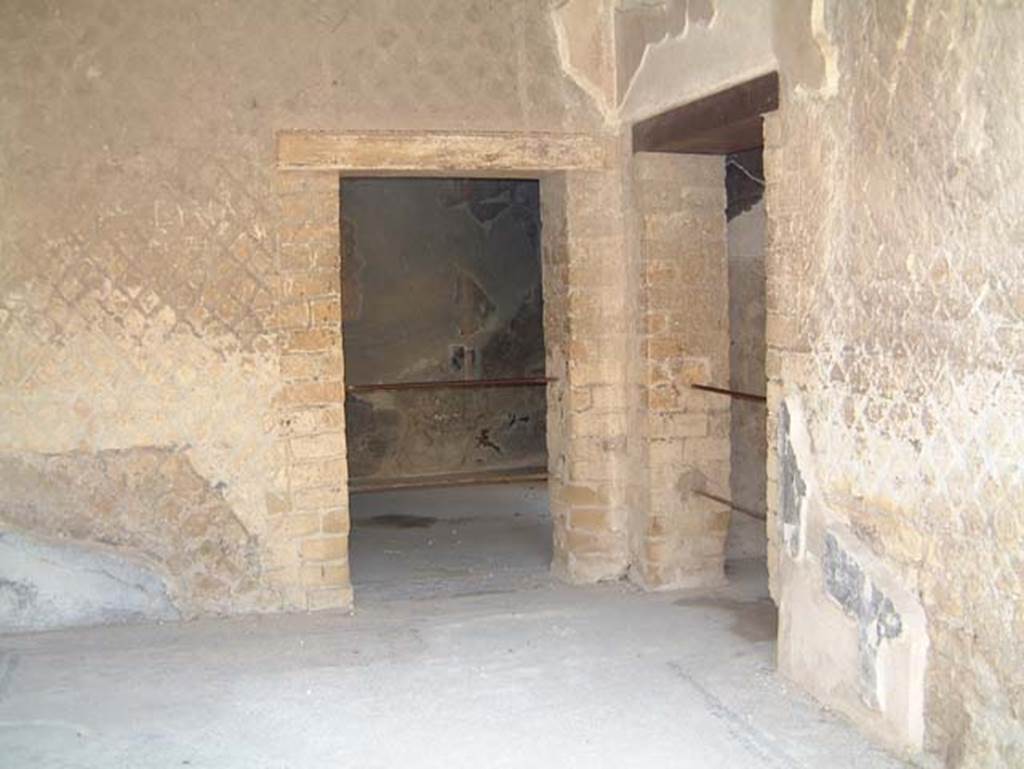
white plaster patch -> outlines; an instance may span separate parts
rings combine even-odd
[[[707,23],[688,23],[678,36],[667,35],[646,47],[639,64],[623,94],[618,117],[624,122],[633,122],[714,93],[775,70],[777,65],[772,38],[772,4],[764,0],[719,0],[714,5],[714,13]]]
[[[924,732],[924,684],[928,644],[926,618],[916,593],[893,575],[879,558],[855,537],[844,517],[825,501],[818,485],[814,451],[800,399],[791,395],[781,404],[788,415],[787,440],[805,487],[799,510],[799,546],[795,553],[786,546],[780,551],[777,578],[780,611],[779,670],[823,701],[850,715],[889,745],[901,751],[918,751],[922,748]],[[781,526],[785,543],[797,533]]]
[[[560,65],[565,74],[588,95],[608,126],[617,123],[617,113],[614,92],[614,53],[611,39],[602,40],[595,30],[581,29],[581,18],[590,20],[598,31],[610,24],[612,13],[601,0],[563,0],[552,8],[550,15],[556,39],[556,48]],[[581,59],[590,64],[589,71],[580,66]]]

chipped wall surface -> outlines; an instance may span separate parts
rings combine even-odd
[[[777,649],[779,669],[831,706],[846,713],[886,744],[903,751],[920,745],[924,727],[923,692],[928,643],[925,618],[918,596],[875,554],[830,513],[823,489],[817,484],[822,458],[815,455],[802,400],[791,396],[779,405],[777,443],[779,497],[776,527],[784,555],[771,569],[777,585],[780,623]]]
[[[767,124],[768,327],[772,452],[769,487],[773,593],[781,603],[780,665],[797,680],[890,743],[909,750],[919,747],[948,767],[1024,765],[1024,650],[1024,468],[1019,437],[1024,431],[1024,278],[1019,216],[1024,197],[1021,71],[1024,9],[1014,3],[877,3],[806,3],[802,24],[791,24],[793,7],[780,8],[779,47],[784,89],[782,110]],[[876,589],[890,599],[901,620],[899,634],[873,610]],[[803,446],[787,451],[793,432],[804,433]],[[927,647],[927,667],[917,661]]]
[[[225,611],[234,608],[254,608],[260,605],[258,542],[238,518],[219,487],[198,474],[185,453],[175,448],[135,448],[94,452],[75,451],[58,454],[25,454],[0,460],[5,524],[34,535],[107,545],[151,559],[161,566],[170,594],[184,611]]]
[[[599,109],[609,123],[614,123],[618,92],[616,78],[617,63],[615,41],[615,27],[611,22],[616,0],[556,0],[552,8],[552,19],[558,42],[558,51],[562,67],[590,97],[595,107]]]
[[[95,624],[150,620],[173,620],[181,617],[168,595],[165,582],[151,564],[142,559],[126,558],[125,551],[52,539],[45,539],[14,532],[0,532],[0,633],[48,630],[73,624]]]
[[[0,268],[0,444],[7,488],[43,474],[42,484],[71,485],[80,474],[100,473],[104,493],[131,505],[133,491],[103,474],[111,451],[128,458],[169,453],[219,500],[245,542],[255,541],[253,572],[261,607],[316,608],[349,604],[342,383],[337,175],[286,176],[273,171],[273,131],[284,128],[367,129],[371,128],[586,131],[603,120],[586,95],[561,69],[546,1],[501,6],[453,0],[300,4],[159,2],[136,5],[101,0],[67,3],[3,2],[0,34]],[[110,521],[98,498],[86,496],[76,533],[93,538]],[[71,513],[57,504],[34,511],[31,526],[51,531]],[[220,580],[219,553],[197,552],[193,570]],[[172,511],[149,510],[139,533],[165,531]],[[247,608],[250,601],[201,599],[200,610]],[[171,520],[187,520],[195,511],[193,500],[182,496]],[[11,525],[12,511],[0,509],[0,519]]]
[[[348,384],[444,380],[500,379],[545,376],[538,183],[534,181],[453,179],[367,179],[342,181],[345,358]],[[545,467],[545,387],[466,388],[349,393],[346,405],[349,469],[352,479],[390,479],[512,467]]]

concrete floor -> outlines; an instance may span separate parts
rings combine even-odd
[[[730,570],[731,586],[711,596],[640,593],[623,583],[576,589],[550,581],[545,570],[550,548],[542,487],[425,490],[354,496],[353,569],[359,607],[355,616],[332,614],[249,617],[160,625],[105,627],[0,638],[0,766],[6,767],[529,767],[895,767],[903,765],[861,739],[852,728],[788,687],[772,671],[774,608],[766,598],[764,564],[745,561]]]
[[[360,603],[400,598],[426,598],[539,587],[548,583],[552,540],[546,485],[531,483],[387,491],[352,495],[351,577]]]

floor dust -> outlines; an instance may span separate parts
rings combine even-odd
[[[773,641],[777,638],[778,624],[778,611],[771,599],[763,598],[752,601],[743,601],[730,598],[710,597],[700,597],[676,600],[673,605],[689,608],[709,609],[726,613],[731,619],[729,630],[741,638],[754,643]]]
[[[353,565],[356,613],[289,614],[90,628],[0,637],[0,766],[6,769],[215,767],[219,769],[300,769],[323,766],[375,769],[519,769],[526,767],[725,769],[895,769],[904,766],[775,675],[771,637],[774,619],[763,561],[742,563],[728,572],[729,585],[707,596],[643,592],[623,581],[587,587],[564,585],[550,576],[550,520],[543,488],[504,488],[363,494],[354,514]],[[365,526],[375,516],[398,516],[399,525]],[[437,521],[420,527],[423,516]]]

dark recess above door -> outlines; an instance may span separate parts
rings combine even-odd
[[[639,122],[633,126],[633,147],[635,152],[665,152],[724,155],[763,146],[762,115],[778,108],[778,73],[772,72]]]

